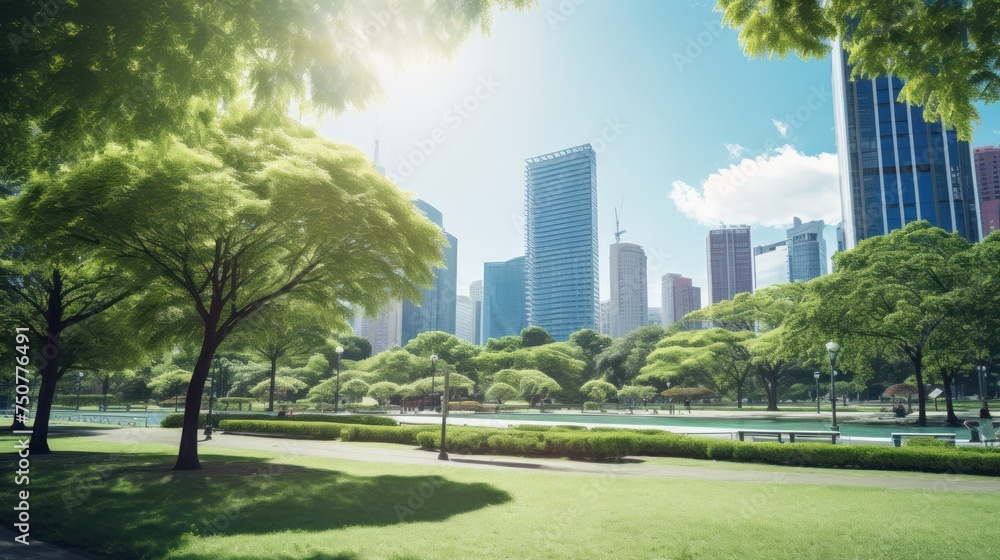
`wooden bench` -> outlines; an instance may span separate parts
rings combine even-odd
[[[748,430],[736,430],[739,441],[745,441],[746,436],[754,437],[758,436],[765,437],[776,437],[779,443],[783,443],[783,435],[787,434],[789,443],[794,443],[798,437],[825,439],[829,439],[833,445],[841,435],[839,431],[813,430]]]
[[[892,433],[891,436],[892,442],[894,447],[901,447],[903,438],[922,437],[931,437],[948,442],[952,445],[955,445],[956,435],[952,433]]]

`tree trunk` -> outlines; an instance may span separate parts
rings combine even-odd
[[[52,452],[47,443],[47,439],[51,409],[53,402],[57,382],[55,372],[47,372],[49,365],[48,362],[44,368],[38,399],[35,421],[32,430],[32,435],[29,447],[29,454],[34,455],[48,454]]]
[[[918,395],[918,413],[917,426],[927,426],[926,407],[926,401],[925,386],[922,374],[922,356],[918,353],[912,361],[914,366],[915,378],[917,383]]]
[[[214,334],[214,326],[218,321],[207,322],[205,338],[189,384],[186,399],[181,439],[177,461],[173,470],[197,470],[201,468],[197,450],[201,398],[210,370],[211,362],[221,339]]]
[[[274,399],[276,383],[276,365],[277,357],[273,355],[270,358],[270,380],[268,412],[274,412]]]
[[[947,422],[950,424],[959,426],[963,425],[961,421],[954,412],[952,396],[952,390],[954,375],[946,373],[942,370],[942,378],[946,404],[947,418]]]
[[[62,292],[63,285],[60,272],[57,268],[52,275],[52,285],[45,314],[47,335],[43,351],[43,362],[41,370],[41,381],[35,417],[29,449],[29,453],[35,455],[47,454],[51,453],[47,440],[50,416],[57,382],[59,378],[59,359],[61,351],[61,327],[63,311]],[[44,349],[52,349],[48,356]]]
[[[759,372],[759,377],[767,398],[767,411],[778,411],[777,400],[777,375],[773,375],[769,372]]]
[[[745,382],[745,378],[741,380],[737,380],[737,408],[742,410],[742,401],[743,385]]]

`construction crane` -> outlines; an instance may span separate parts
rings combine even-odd
[[[626,230],[620,230],[620,216],[623,211],[623,207],[624,199],[623,199],[621,204],[621,208],[615,208],[615,218],[616,224],[615,228],[616,230],[614,234],[615,235],[616,243],[620,243],[622,234],[626,233]]]

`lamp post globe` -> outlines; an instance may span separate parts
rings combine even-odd
[[[81,390],[82,384],[82,380],[84,376],[84,372],[80,371],[78,374],[77,398],[76,406],[76,410],[79,411],[80,409]]]
[[[433,400],[434,402],[435,386],[436,364],[438,357],[435,353],[430,356],[430,360],[432,367],[432,380],[430,390],[430,394],[432,401],[431,409],[434,410]]]
[[[817,406],[817,411],[816,409],[817,414],[820,414],[819,386],[819,380],[822,374],[818,371],[814,372],[814,377],[816,385],[816,389],[815,398]]]
[[[839,431],[839,427],[837,423],[836,410],[835,378],[836,374],[835,367],[836,357],[841,348],[836,342],[831,341],[826,344],[826,348],[830,359],[830,376],[831,390],[830,395],[832,415],[832,421],[831,430]]]
[[[336,346],[335,352],[337,357],[336,362],[336,366],[337,374],[336,372],[335,391],[335,413],[339,413],[339,388],[340,380],[339,380],[341,369],[341,359],[344,349],[342,346]]]

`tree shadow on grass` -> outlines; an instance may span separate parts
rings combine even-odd
[[[31,457],[31,529],[42,538],[109,554],[116,558],[159,558],[191,536],[257,535],[286,531],[315,532],[354,526],[384,526],[412,522],[443,521],[452,516],[511,501],[511,495],[488,484],[454,482],[439,476],[358,476],[339,472],[266,462],[262,459],[203,454],[203,471],[171,472],[163,454],[61,452],[54,455]],[[16,470],[9,454],[2,460],[4,472]],[[12,523],[11,513],[0,511],[0,519]]]

